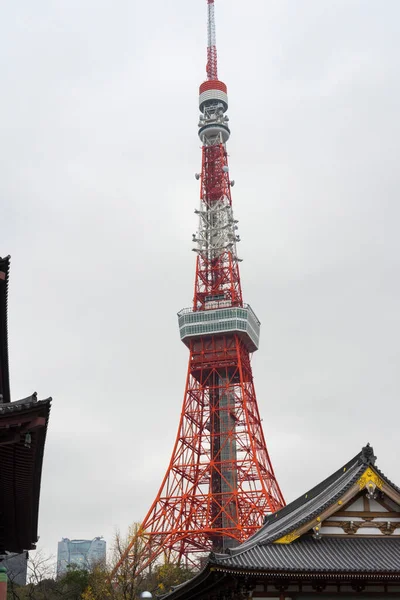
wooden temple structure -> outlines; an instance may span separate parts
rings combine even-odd
[[[323,598],[400,598],[400,489],[378,469],[372,447],[367,445],[362,451],[325,480],[276,513],[267,516],[261,529],[240,546],[231,549],[225,554],[211,554],[204,569],[190,581],[176,588],[163,599],[172,600],[225,600],[264,599],[289,600]]]
[[[8,351],[8,292],[10,265],[10,257],[0,258],[0,554],[5,554],[5,551],[18,553],[35,548],[38,537],[38,515],[42,466],[47,427],[50,413],[51,398],[39,402],[36,393],[22,400],[11,402]]]

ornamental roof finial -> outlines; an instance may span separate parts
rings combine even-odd
[[[360,457],[363,464],[367,464],[374,465],[377,457],[374,455],[374,451],[372,446],[370,446],[370,442],[369,444],[368,442],[366,446],[362,448],[361,455]]]

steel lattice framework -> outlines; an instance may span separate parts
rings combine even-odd
[[[284,505],[284,500],[275,476],[266,446],[254,388],[250,356],[258,347],[260,323],[251,308],[243,302],[239,270],[237,222],[233,217],[231,191],[234,182],[230,180],[226,144],[230,136],[226,112],[228,108],[227,87],[218,79],[215,33],[214,0],[208,0],[208,46],[207,79],[200,87],[200,110],[199,135],[202,142],[202,171],[196,177],[200,182],[199,228],[193,239],[197,256],[193,306],[178,313],[181,340],[188,346],[190,353],[184,398],[177,437],[168,468],[156,498],[142,524],[140,534],[145,545],[139,569],[144,569],[162,555],[169,559],[194,564],[201,553],[224,550],[245,540],[260,527],[266,514],[275,511]],[[132,540],[123,560],[133,561],[136,540]]]

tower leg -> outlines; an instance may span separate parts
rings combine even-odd
[[[169,466],[158,494],[141,527],[144,549],[138,573],[161,556],[178,563],[185,562],[198,567],[200,559],[211,551],[222,552],[244,541],[261,526],[265,515],[285,505],[270,462],[261,425],[253,382],[249,353],[239,336],[234,334],[221,335],[196,339],[191,345],[187,380],[178,433]]]

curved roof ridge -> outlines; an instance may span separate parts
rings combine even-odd
[[[360,452],[343,466],[308,492],[298,498],[276,513],[268,516],[264,524],[254,535],[237,547],[230,550],[229,555],[236,556],[252,548],[270,544],[282,538],[307,524],[332,505],[357,482],[367,468],[372,468],[390,485],[400,493],[400,488],[396,487],[375,465],[376,457],[371,446],[367,444]]]
[[[321,482],[277,512],[267,516],[262,527],[247,540],[237,547],[230,549],[230,555],[237,555],[256,545],[270,543],[282,536],[300,524],[304,519],[309,517],[316,510],[320,510],[322,505],[331,504],[338,494],[342,494],[344,489],[350,487],[359,476],[359,472],[364,469],[366,463],[364,449],[363,449],[343,466]]]

